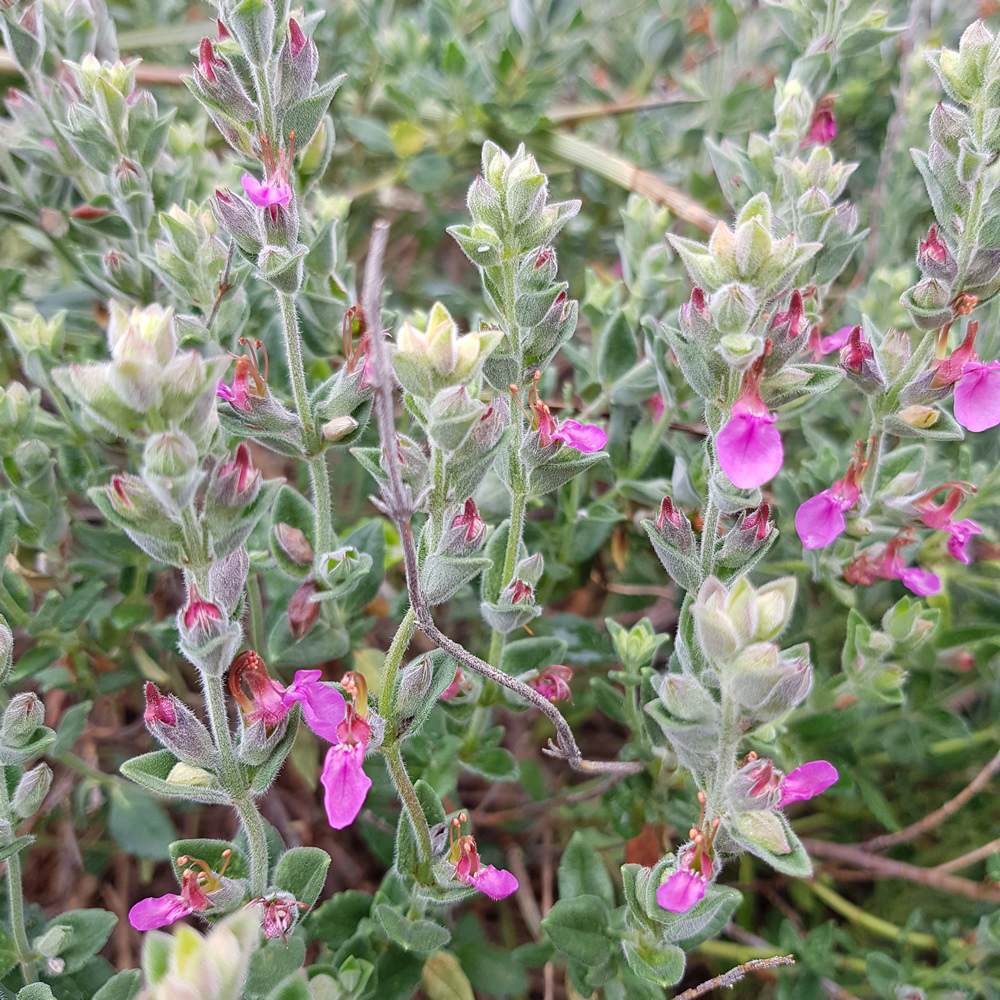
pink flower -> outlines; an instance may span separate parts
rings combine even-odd
[[[954,522],[945,529],[952,536],[947,543],[948,552],[956,559],[966,565],[970,564],[972,560],[966,548],[973,535],[982,534],[982,528],[977,522],[971,519],[965,519],[958,522]]]
[[[289,18],[289,39],[290,51],[293,58],[297,57],[306,45],[308,40],[294,18]]]
[[[224,67],[226,64],[215,55],[211,40],[207,38],[203,38],[200,43],[199,50],[199,70],[204,78],[211,82],[216,82],[216,77],[213,67],[217,66]]]
[[[689,869],[681,869],[676,871],[662,884],[658,887],[656,895],[658,905],[671,913],[682,913],[689,910],[704,898],[708,884],[707,880],[700,874]]]
[[[150,723],[155,721],[171,727],[176,726],[177,722],[175,709],[169,698],[162,696],[153,682],[146,682],[145,687],[146,706],[144,716],[146,723]]]
[[[252,412],[251,398],[262,398],[267,396],[266,378],[267,366],[267,358],[265,353],[265,374],[263,378],[259,370],[255,352],[253,357],[247,354],[236,357],[236,369],[231,387],[219,380],[216,395],[236,408],[248,412]],[[246,338],[240,338],[240,343],[246,345],[250,343]],[[261,343],[257,340],[254,347],[262,347]],[[252,380],[253,389],[250,384]]]
[[[835,767],[828,762],[820,760],[800,765],[784,776],[779,785],[780,794],[779,807],[783,807],[789,804],[810,799],[820,794],[839,780],[839,775]]]
[[[952,481],[941,485],[925,493],[914,502],[914,506],[920,513],[919,520],[929,527],[944,531],[950,535],[947,545],[950,554],[959,561],[967,565],[972,561],[966,548],[973,535],[982,533],[982,528],[976,521],[967,518],[956,522],[952,516],[955,512],[968,492],[975,492],[975,487],[970,484]],[[945,488],[948,492],[945,501],[939,505],[934,505],[934,497]]]
[[[208,910],[212,904],[207,894],[219,889],[232,852],[227,849],[221,854],[225,861],[217,876],[206,862],[186,856],[177,857],[177,864],[183,866],[192,863],[202,870],[187,868],[181,873],[181,894],[172,894],[144,899],[133,906],[128,915],[129,922],[137,930],[143,932],[165,926],[194,913]]]
[[[948,357],[932,359],[930,368],[936,371],[930,384],[931,388],[938,388],[956,384],[962,378],[965,367],[968,363],[977,362],[978,358],[974,345],[979,326],[979,322],[973,321],[968,324],[966,335],[961,344]]]
[[[461,813],[458,818],[452,820],[449,831],[450,846],[449,859],[455,870],[455,879],[480,891],[496,901],[505,898],[517,890],[519,884],[515,876],[506,870],[498,869],[491,865],[482,866],[473,835],[460,835],[461,826],[466,820],[465,814]]]
[[[766,538],[772,527],[770,520],[770,506],[766,501],[762,501],[760,505],[748,515],[744,517],[739,526],[739,531],[755,531],[757,541],[762,541]]]
[[[568,683],[572,676],[572,669],[563,665],[553,665],[545,668],[527,682],[530,687],[552,702],[557,702],[561,700],[572,700],[572,694]]]
[[[931,224],[926,239],[920,242],[918,248],[917,261],[922,270],[926,269],[928,264],[943,264],[948,256],[948,245],[938,236],[937,224]]]
[[[654,421],[659,421],[662,417],[665,411],[666,406],[664,398],[661,393],[657,392],[650,398],[649,403]]]
[[[296,703],[301,704],[306,723],[313,732],[332,743],[339,742],[338,728],[345,717],[347,709],[345,699],[336,688],[321,681],[322,671],[316,670],[297,670],[293,683],[284,692],[282,698],[283,705],[289,710]]]
[[[831,109],[832,105],[832,100],[828,98],[823,98],[817,104],[811,123],[809,132],[802,142],[802,149],[813,144],[827,145],[836,137],[837,131],[836,122]]]
[[[962,367],[962,372],[954,391],[954,412],[956,420],[969,431],[978,432],[993,428],[1000,424],[1000,361],[985,363],[970,360]]]
[[[732,408],[729,420],[716,437],[715,444],[719,461],[723,471],[734,485],[741,489],[752,489],[763,485],[777,474],[783,464],[783,448],[780,434],[775,426],[776,416],[770,413],[760,397],[759,388],[764,354],[744,375],[742,391]]]
[[[452,520],[452,528],[465,528],[464,540],[467,545],[472,546],[476,545],[486,530],[486,524],[480,516],[477,507],[471,497],[465,501],[464,510]]]
[[[458,666],[454,678],[447,688],[439,696],[441,700],[447,700],[456,696],[463,690],[471,690],[471,685],[466,679],[462,668]]]
[[[189,630],[203,630],[210,629],[213,622],[221,620],[221,613],[218,607],[212,603],[202,599],[196,587],[192,584],[190,590],[189,601],[183,612],[183,620],[185,628]]]
[[[365,750],[370,737],[370,727],[364,719],[356,715],[353,704],[348,706],[346,716],[337,727],[338,740],[327,751],[320,780],[325,790],[324,802],[329,824],[334,829],[344,829],[354,821],[362,807],[372,783],[363,769]]]
[[[254,650],[245,650],[235,658],[230,668],[228,682],[230,692],[242,710],[245,723],[249,725],[262,720],[266,728],[273,728],[286,717],[290,709],[284,702],[286,691],[283,685],[271,678],[261,657]],[[247,697],[242,687],[245,680],[251,691],[251,697]]]
[[[287,934],[297,920],[297,915],[293,907],[305,910],[309,908],[308,904],[285,898],[279,897],[269,898],[259,897],[248,902],[245,907],[259,905],[261,909],[261,920],[266,939],[280,938],[286,943]]]
[[[219,468],[218,476],[221,481],[229,476],[233,476],[236,495],[243,493],[253,484],[255,479],[260,477],[260,472],[254,468],[248,446],[244,443],[240,443],[231,462],[225,463]]]
[[[206,910],[212,905],[198,883],[198,874],[193,868],[183,871],[181,893],[147,898],[137,903],[130,909],[128,917],[130,924],[138,931],[143,932],[169,925],[193,913]]]
[[[900,548],[912,541],[912,531],[907,531],[891,539],[877,555],[871,555],[867,551],[856,557],[849,563],[844,572],[844,578],[852,584],[869,585],[877,579],[899,579],[912,591],[920,596],[928,596],[938,593],[941,587],[940,579],[934,573],[915,567],[906,567],[899,552]]]
[[[243,173],[241,180],[242,186],[250,202],[258,207],[269,208],[288,204],[292,196],[291,186],[282,177],[274,177],[263,182],[259,181],[250,173]]]
[[[538,398],[537,389],[533,384],[529,396],[530,406],[534,415],[531,419],[533,427],[539,431],[539,443],[543,448],[555,441],[559,441],[581,452],[594,453],[603,449],[607,443],[606,433],[596,425],[582,424],[570,418],[559,424],[552,415],[548,406]]]
[[[824,547],[834,541],[846,528],[844,513],[853,507],[860,495],[860,490],[856,481],[857,477],[864,472],[868,464],[862,453],[857,452],[852,458],[844,478],[833,483],[831,487],[803,503],[798,509],[795,516],[796,530],[805,549],[815,549]]]
[[[813,359],[818,361],[823,356],[839,350],[846,344],[854,328],[851,324],[840,328],[833,334],[821,337],[818,325],[814,326],[811,331],[808,346],[813,352]]]

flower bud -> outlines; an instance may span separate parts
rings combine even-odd
[[[30,393],[23,384],[17,381],[12,381],[4,387],[0,387],[0,435],[11,437],[13,445],[30,435],[34,424],[38,399],[38,392]]]
[[[485,541],[486,531],[486,523],[480,516],[474,501],[470,497],[457,513],[453,512],[451,517],[446,516],[445,522],[447,526],[442,536],[439,548],[442,553],[457,556],[469,556],[479,551]]]
[[[667,634],[656,634],[649,619],[644,617],[630,629],[626,629],[611,618],[606,618],[605,622],[614,646],[616,656],[628,675],[635,677],[643,670],[651,667],[661,645],[670,639]]]
[[[317,46],[313,40],[304,34],[295,18],[290,18],[288,24],[288,32],[281,47],[278,61],[280,76],[280,101],[287,106],[307,98],[310,94],[316,75],[319,59]]]
[[[299,640],[309,633],[316,623],[320,613],[320,605],[314,598],[319,591],[314,581],[309,580],[298,587],[289,602],[287,610],[290,632],[295,639]]]
[[[314,553],[306,535],[300,530],[284,522],[280,522],[274,525],[275,538],[282,551],[294,562],[299,565],[308,565],[312,563]]]
[[[332,418],[321,425],[320,431],[324,439],[331,442],[338,442],[351,435],[359,428],[359,421],[348,415]]]
[[[957,156],[959,151],[959,140],[972,134],[972,126],[968,115],[953,106],[939,102],[930,115],[929,126],[931,138],[948,149],[953,155]]]
[[[3,316],[2,320],[16,348],[24,359],[37,351],[50,356],[61,354],[64,337],[64,323],[67,311],[61,310],[47,321],[37,312],[28,320],[15,316]]]
[[[218,222],[232,237],[241,251],[249,257],[255,258],[260,252],[265,240],[261,215],[245,199],[229,190],[216,190],[211,203],[213,213]]]
[[[758,553],[767,548],[774,530],[774,522],[769,520],[770,508],[766,502],[762,502],[758,508],[751,512],[743,511],[736,525],[726,535],[715,561],[723,566],[743,573],[759,558]]]
[[[249,506],[256,498],[261,486],[261,472],[253,467],[248,444],[241,443],[230,460],[220,466],[212,487],[213,500],[222,507],[241,508]]]
[[[689,301],[681,306],[679,312],[679,322],[681,331],[688,340],[699,340],[704,338],[708,333],[711,327],[712,315],[705,302],[704,292],[698,287],[694,287]]]
[[[4,617],[0,614],[0,685],[5,682],[11,671],[13,662],[13,634]]]
[[[20,749],[29,743],[34,733],[44,723],[44,705],[34,693],[22,692],[13,697],[4,713],[0,727],[0,741],[4,746],[16,749]]]
[[[183,702],[171,695],[162,695],[153,683],[147,682],[145,686],[146,707],[144,717],[147,728],[155,739],[181,761],[194,767],[213,769],[218,765],[218,754],[207,728]]]
[[[538,552],[517,562],[514,571],[514,581],[526,585],[529,591],[535,589],[544,571],[544,557]],[[513,603],[519,603],[521,597],[513,597]]]
[[[486,409],[484,404],[471,396],[463,385],[455,388],[442,390],[434,398],[429,408],[427,432],[433,444],[445,452],[454,452],[463,444],[474,426],[482,416]]]
[[[740,334],[746,332],[749,323],[756,311],[756,296],[752,287],[737,283],[732,283],[721,288],[712,295],[710,305],[713,325],[723,334]]]
[[[869,395],[883,392],[887,385],[874,354],[874,350],[865,338],[860,326],[854,326],[847,343],[840,351],[840,366],[850,380]]]
[[[432,684],[433,678],[433,664],[430,655],[425,654],[410,663],[400,672],[398,682],[397,706],[401,717],[406,719],[416,714]]]
[[[203,768],[180,762],[172,767],[165,780],[168,784],[183,785],[190,785],[198,787],[210,788],[217,784],[215,776]]]
[[[726,671],[724,683],[734,700],[747,711],[755,723],[772,721],[803,701],[811,689],[813,676],[807,644],[779,652],[774,643],[760,642],[746,647],[731,663]]]
[[[202,598],[196,587],[192,584],[188,604],[177,612],[177,626],[180,637],[180,649],[189,660],[211,676],[220,676],[231,661],[242,636],[242,630],[238,622],[231,621],[217,605]]]
[[[935,330],[953,318],[952,310],[949,304],[952,297],[950,286],[938,278],[929,277],[922,280],[902,295],[900,300],[910,313],[916,326],[922,330]]]
[[[178,431],[168,431],[154,434],[147,440],[143,457],[143,478],[155,495],[168,510],[178,511],[187,507],[193,499],[203,476],[201,471],[198,450],[194,442],[186,435]]]
[[[360,551],[356,546],[340,546],[332,552],[321,554],[316,562],[316,578],[317,592],[321,589],[336,596],[342,596],[354,589],[371,568],[372,560],[370,555]]]
[[[15,790],[12,802],[13,811],[19,818],[26,819],[34,815],[40,807],[51,786],[53,774],[46,763],[41,763],[23,774]]]

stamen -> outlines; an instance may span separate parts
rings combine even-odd
[[[515,401],[527,419],[531,422],[532,418],[521,402],[520,398],[518,394],[519,390],[516,384],[510,383],[509,387]]]

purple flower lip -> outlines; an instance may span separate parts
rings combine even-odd
[[[795,768],[784,777],[779,785],[780,797],[778,805],[782,807],[795,802],[808,800],[822,793],[839,780],[839,773],[833,765],[823,759],[806,763]]]
[[[703,899],[707,890],[707,880],[694,871],[682,869],[675,872],[662,884],[658,887],[656,895],[658,905],[669,912],[676,913],[685,913]]]

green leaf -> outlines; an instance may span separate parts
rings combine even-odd
[[[318,939],[334,952],[346,941],[354,935],[360,922],[369,916],[373,899],[370,895],[354,890],[349,890],[335,894],[331,899],[322,903],[311,916],[311,923]]]
[[[88,700],[73,706],[63,713],[56,731],[56,738],[50,751],[50,756],[57,757],[71,749],[82,734],[86,724],[93,702]]]
[[[343,545],[353,545],[362,553],[368,554],[371,558],[371,566],[352,591],[343,597],[339,603],[341,612],[346,615],[359,612],[375,598],[383,582],[385,574],[385,556],[386,550],[384,529],[381,520],[371,520],[353,531],[344,541]]]
[[[295,900],[312,906],[322,890],[331,859],[327,852],[315,847],[296,847],[288,850],[281,856],[275,869],[274,884],[280,889],[290,893]]]
[[[6,860],[19,852],[34,842],[35,837],[31,835],[24,835],[7,844],[0,847],[0,861]]]
[[[202,838],[178,840],[171,842],[168,849],[169,857],[173,863],[178,857],[185,856],[205,861],[214,872],[219,873],[226,861],[223,855],[226,850],[231,852],[226,870],[226,877],[234,879],[249,878],[249,865],[243,852],[230,842],[216,839]]]
[[[274,749],[266,762],[254,771],[251,781],[251,791],[255,793],[261,793],[267,790],[276,777],[294,744],[301,715],[301,710],[297,704],[287,716],[287,726],[285,734]]]
[[[424,965],[421,980],[422,989],[430,1000],[474,1000],[472,987],[457,958],[448,952],[440,951],[427,959]]]
[[[22,988],[17,994],[16,1000],[55,1000],[55,997],[51,989],[47,984],[41,983],[34,983]]]
[[[126,853],[140,857],[155,860],[163,860],[169,858],[169,848],[176,835],[173,825],[160,804],[152,798],[125,784],[118,783],[111,790],[109,817],[109,827],[113,837]]]
[[[624,311],[618,311],[600,333],[596,360],[597,374],[605,389],[618,379],[623,377],[638,362],[638,352],[635,335]]]
[[[608,928],[609,918],[607,907],[599,897],[591,895],[581,895],[571,899],[559,899],[540,924],[548,937],[557,948],[568,956],[588,966],[600,967],[607,963],[610,957],[613,942]]]
[[[733,839],[751,853],[765,861],[780,873],[801,878],[809,877],[812,873],[812,865],[807,853],[786,819],[781,813],[756,810],[735,816],[732,831]]]
[[[142,988],[142,974],[138,969],[122,971],[114,976],[94,995],[93,1000],[134,1000]]]
[[[513,676],[517,676],[530,671],[539,671],[548,666],[562,662],[568,647],[566,642],[558,637],[546,636],[535,637],[515,640],[506,644],[503,649],[499,666],[505,672]]]
[[[311,996],[310,989],[308,982],[302,975],[296,974],[281,983],[267,996],[267,1000],[310,1000]]]
[[[447,929],[432,921],[419,919],[409,920],[395,908],[387,904],[377,904],[374,908],[374,915],[382,927],[389,941],[406,950],[421,954],[431,954],[443,948],[450,941],[450,934]]]
[[[297,147],[304,150],[312,139],[346,73],[323,86],[314,94],[294,104],[286,110],[282,120],[282,128],[285,135],[294,130]]]
[[[246,1000],[265,1000],[269,995],[275,983],[280,983],[293,974],[302,966],[305,956],[306,946],[303,934],[298,932],[291,935],[287,940],[287,944],[279,938],[268,940],[255,951],[250,960],[248,977],[243,992]]]
[[[120,772],[132,781],[158,794],[173,798],[180,798],[207,804],[228,804],[228,797],[212,777],[212,784],[207,786],[169,782],[165,780],[179,761],[168,751],[162,750],[141,755],[124,762],[120,767]]]
[[[630,967],[641,978],[663,987],[673,986],[683,977],[685,965],[685,953],[679,947],[669,944],[664,945],[645,940],[645,935],[640,937],[640,943],[636,944],[628,940],[623,942],[623,950]]]
[[[67,940],[58,956],[66,962],[65,973],[71,974],[83,968],[89,961],[106,943],[118,920],[115,914],[100,909],[83,909],[64,912],[50,921],[46,928],[46,932],[57,927],[67,929],[70,933]]]
[[[609,910],[614,908],[615,902],[612,881],[601,856],[588,842],[588,833],[578,830],[573,833],[560,862],[558,870],[559,899],[567,899],[583,895],[591,895],[600,899]]]
[[[0,977],[5,975],[18,963],[18,952],[15,943],[10,935],[0,927]]]

